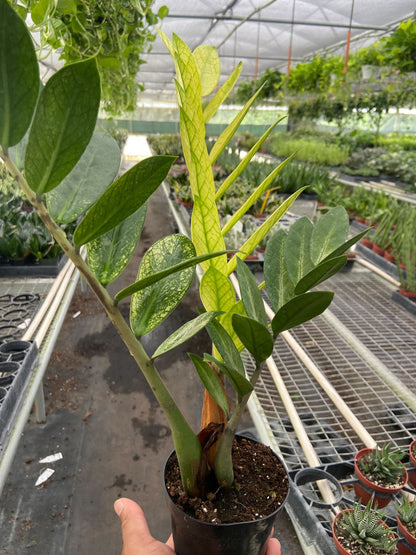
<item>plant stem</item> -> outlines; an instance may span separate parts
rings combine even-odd
[[[0,156],[4,161],[7,168],[39,215],[45,225],[58,243],[80,272],[103,307],[118,333],[142,372],[165,414],[172,432],[173,440],[181,471],[184,489],[189,493],[196,494],[196,480],[201,452],[201,446],[197,437],[185,419],[162,380],[152,361],[145,351],[141,343],[136,337],[128,325],[120,311],[107,291],[96,278],[80,254],[69,241],[65,233],[54,221],[50,216],[42,199],[30,188],[21,172],[17,169],[10,157],[0,149]]]
[[[233,440],[239,423],[244,410],[252,393],[247,393],[240,401],[235,408],[229,421],[228,422],[219,442],[215,460],[215,474],[220,486],[231,487],[234,480],[234,476],[232,460],[232,450]],[[250,381],[254,389],[261,372],[262,364],[256,366]]]

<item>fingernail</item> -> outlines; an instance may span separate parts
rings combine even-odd
[[[124,503],[119,499],[120,500],[116,500],[114,504],[114,510],[119,517],[124,507]]]

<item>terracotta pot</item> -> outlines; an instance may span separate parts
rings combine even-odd
[[[368,248],[372,249],[373,245],[373,242],[368,239],[367,239],[363,237],[360,241],[362,244],[364,246]]]
[[[391,249],[384,251],[384,258],[390,262],[394,264],[396,260],[395,257],[392,252],[392,249]]]
[[[412,464],[414,468],[413,469],[409,474],[409,482],[411,483],[412,487],[416,489],[416,455],[414,454],[414,450],[416,450],[416,440],[413,440],[409,446],[409,457]]]
[[[416,537],[410,533],[401,521],[397,515],[397,523],[398,529],[405,540],[404,542],[400,542],[398,547],[399,555],[414,555],[416,552]]]
[[[372,250],[377,254],[384,257],[385,249],[373,243]]]
[[[372,507],[376,506],[380,509],[388,505],[388,503],[392,500],[392,496],[399,491],[406,485],[408,477],[407,476],[407,472],[405,467],[403,467],[403,485],[395,488],[383,487],[373,483],[362,473],[357,464],[359,460],[373,449],[369,448],[364,448],[357,452],[354,458],[354,467],[358,482],[354,482],[354,490],[357,497],[366,506],[374,494],[374,498],[372,503]]]
[[[337,521],[341,516],[344,512],[350,512],[354,509],[345,509],[345,510],[338,513],[335,517],[332,522],[332,534],[335,545],[338,552],[342,555],[351,555],[351,552],[344,547],[343,546],[339,541],[337,537],[335,532],[336,524]],[[392,555],[396,554],[397,552],[397,546],[396,548]],[[384,523],[385,527],[388,528],[387,524]]]
[[[281,511],[288,498],[289,489],[285,499],[275,511],[267,516],[258,520],[237,523],[219,524],[201,521],[187,514],[175,504],[165,488],[168,507],[171,517],[172,532],[175,546],[175,552],[180,555],[264,555],[266,551],[266,543],[272,531],[276,518]],[[276,453],[276,464],[282,465],[287,474],[287,470],[281,458]],[[168,459],[173,455],[173,452]]]
[[[399,287],[399,293],[403,296],[416,302],[416,292],[414,291],[409,291],[405,289]]]

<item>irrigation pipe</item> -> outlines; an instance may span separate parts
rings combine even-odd
[[[393,277],[392,277],[376,266],[372,264],[363,258],[361,257],[359,252],[356,252],[357,259],[356,257],[357,262],[378,275],[395,286],[398,287],[400,282]]]

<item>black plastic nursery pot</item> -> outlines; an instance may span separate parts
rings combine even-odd
[[[275,521],[287,500],[289,493],[289,481],[287,468],[280,457],[274,453],[276,460],[276,465],[281,465],[286,473],[288,484],[288,491],[284,500],[276,510],[264,518],[245,522],[219,524],[201,521],[187,514],[175,504],[165,487],[168,508],[170,513],[173,538],[175,546],[175,552],[180,555],[264,555],[266,551],[266,543],[272,532]],[[174,451],[166,461],[165,470],[169,460],[174,455]]]

